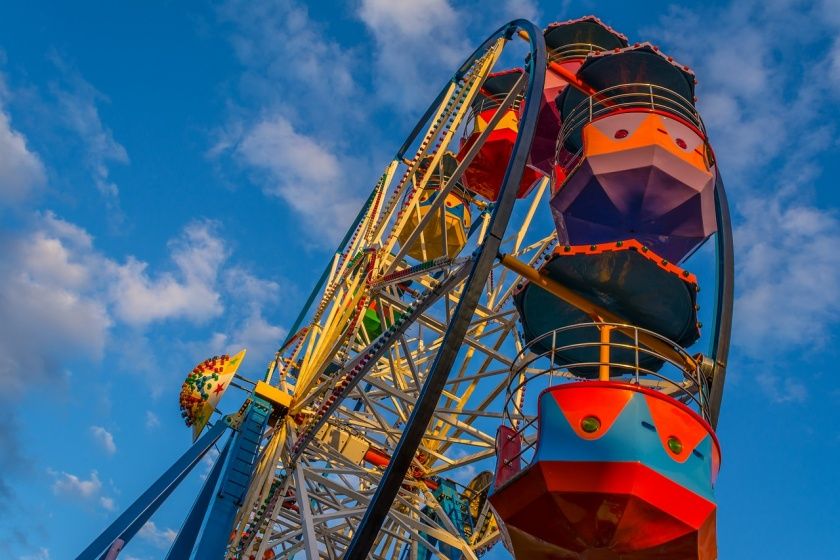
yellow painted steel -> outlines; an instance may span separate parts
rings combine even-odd
[[[254,394],[269,402],[274,406],[280,406],[288,409],[291,404],[291,396],[277,388],[272,386],[267,383],[262,381],[258,381],[254,390]]]
[[[376,227],[377,222],[384,228],[389,221],[379,214],[384,203],[381,198],[373,203],[359,227],[365,234],[357,236],[345,252],[345,258],[340,262],[336,262],[331,272],[327,287],[321,301],[321,309],[330,309],[325,321],[321,322],[322,315],[318,313],[313,318],[306,343],[300,347],[303,354],[295,390],[295,401],[300,402],[306,398],[318,377],[347,335],[344,331],[361,299],[366,297],[367,290],[360,278],[347,268],[352,260],[347,256],[359,251],[367,243],[378,240],[382,234]],[[443,134],[449,136],[439,144],[446,146],[465,111],[464,97],[475,89],[476,79],[472,88],[466,88],[461,91],[458,98],[442,103],[426,135],[427,140],[440,133],[447,120],[447,115],[452,113],[455,107],[460,107],[449,130]],[[392,160],[377,187],[384,193],[394,176],[400,161]],[[445,150],[436,150],[431,163],[420,182],[414,187],[421,187],[427,183]],[[476,75],[482,78],[489,72],[488,60],[495,62],[498,55],[493,48],[493,56],[487,57],[480,71]],[[413,179],[425,150],[415,158],[409,174]],[[391,230],[390,239],[395,239],[396,227]],[[453,83],[449,89],[450,98],[456,87]],[[348,276],[351,276],[350,285],[343,286]],[[420,188],[415,193],[423,192]]]
[[[254,479],[235,527],[234,544],[243,539],[246,528],[252,536],[262,531],[246,517],[264,502],[277,478],[277,464],[299,437],[298,413],[308,418],[314,411],[310,407],[323,393],[326,368],[360,341],[361,317],[373,296],[382,301],[378,307],[384,314],[386,295],[370,292],[371,281],[388,267],[405,267],[404,260],[396,258],[393,250],[403,232],[411,233],[418,230],[423,216],[420,203],[444,153],[462,124],[481,85],[497,61],[505,40],[500,39],[460,83],[452,83],[432,120],[416,154],[406,162],[395,159],[387,166],[378,183],[371,204],[343,251],[333,259],[317,309],[286,357],[277,361],[278,375],[283,378],[295,377],[292,396],[274,386],[270,375],[256,386],[256,394],[290,409],[289,414],[271,433],[260,455]],[[433,247],[445,248],[443,253],[452,256],[466,244],[466,229],[462,223],[460,233],[445,211],[446,203],[453,203],[457,196],[444,190],[439,207],[425,223],[437,225],[442,231],[437,240],[425,226],[416,243],[425,261],[435,257]],[[398,345],[381,362],[374,364],[370,379],[393,387],[394,394],[409,392],[418,382],[408,365],[410,358],[400,358],[402,350]],[[364,453],[364,436],[340,437],[337,451],[356,462]],[[267,546],[256,537],[244,552],[260,557]],[[397,416],[405,421],[410,411],[401,406],[401,398],[393,400]],[[263,512],[266,519],[276,518],[284,501],[281,496],[272,510]],[[468,387],[466,395],[451,394],[462,409],[474,387]],[[402,163],[408,166],[405,176],[396,187],[392,184]],[[442,532],[435,537],[459,546],[465,545]],[[415,279],[418,286],[428,287],[434,283],[425,277]],[[458,290],[446,295],[446,303],[458,301]],[[421,161],[428,156],[432,158],[426,170],[421,171]],[[400,304],[387,308],[388,313],[405,310]],[[414,365],[420,367],[432,354],[418,359]],[[326,437],[327,429],[323,427],[318,434],[319,440]],[[488,316],[489,310],[481,309],[480,317]],[[472,556],[467,546],[463,553]],[[295,368],[296,374],[288,375]]]
[[[610,334],[613,328],[611,325],[601,325],[599,328],[600,337],[599,358],[599,381],[610,381]]]
[[[362,285],[366,278],[364,270],[357,270],[357,274],[353,275],[346,289],[340,289],[337,295],[337,301],[332,307],[317,345],[305,356],[306,362],[301,367],[296,388],[296,401],[307,395],[319,376],[323,373],[329,362],[337,352],[341,343],[350,335],[347,330],[352,318],[359,313],[359,304],[363,299],[367,299],[366,289]],[[298,412],[300,407],[296,406],[292,412]],[[368,259],[363,259],[359,262],[364,263]]]
[[[524,229],[528,228],[538,206],[544,195],[548,182],[548,178],[544,178],[540,182],[523,223],[523,229],[517,237],[513,250],[518,250],[524,237],[523,233]],[[441,435],[443,441],[429,442],[430,446],[442,452],[450,446],[445,441],[451,431],[455,429],[455,438],[462,432],[450,424],[445,424],[439,420],[433,432]],[[456,412],[461,412],[464,408],[479,384],[479,379],[472,379],[459,398],[450,400],[449,405],[454,404]],[[458,376],[463,376],[475,353],[475,348],[471,347],[467,350]],[[479,337],[486,327],[487,322],[482,322],[468,333],[468,336]],[[476,314],[480,319],[487,316],[488,312],[477,307]],[[503,270],[502,277],[498,280],[499,290],[502,287],[507,270]],[[451,388],[456,394],[461,389],[460,384],[456,384]],[[488,306],[493,306],[495,293],[488,300]]]
[[[420,235],[419,243],[415,242],[407,252],[408,256],[423,262],[444,256],[455,257],[466,244],[468,231],[471,223],[469,206],[459,196],[448,193],[442,208],[437,213],[443,215],[442,219],[433,219],[423,229]],[[422,206],[418,204],[410,215],[405,228],[399,233],[398,238],[401,244],[405,244],[413,231],[418,228],[423,218],[430,210],[430,206]],[[448,210],[462,205],[464,214],[463,219]],[[427,194],[425,199],[421,199],[421,203],[434,194]]]
[[[437,170],[446,149],[463,119],[470,109],[470,104],[477,94],[484,79],[493,67],[501,52],[501,47],[504,43],[504,39],[499,39],[482,62],[469,85],[462,90],[459,97],[455,100],[455,104],[458,108],[448,128],[444,132],[438,143],[444,149],[437,149],[433,155],[422,177],[410,194],[406,205],[410,210],[398,218],[391,232],[383,244],[383,252],[390,253],[393,249],[402,230],[407,227],[409,216],[416,206],[429,180]],[[445,193],[446,186],[442,189]]]
[[[328,364],[353,333],[347,332],[348,327],[357,322],[355,317],[360,302],[369,298],[367,284],[371,280],[361,273],[368,260],[364,258],[352,265],[350,256],[379,241],[389,222],[388,216],[393,209],[384,208],[384,194],[393,180],[400,161],[395,159],[389,164],[377,186],[383,196],[376,198],[357,229],[358,233],[344,252],[344,257],[336,255],[318,311],[313,318],[304,341],[294,353],[294,359],[301,355],[300,364],[294,391],[293,413],[299,412]],[[454,82],[448,89],[448,98],[440,106],[427,131],[424,146],[413,159],[407,175],[413,184],[408,203],[410,207],[416,208],[426,185],[432,176],[455,132],[469,109],[469,104],[476,94],[480,85],[497,60],[504,41],[500,40],[488,52],[464,87],[457,91]],[[404,212],[391,229],[386,239],[386,247],[379,249],[378,254],[386,255],[397,240],[397,234],[403,229],[411,230],[412,212]],[[466,241],[466,231],[461,239],[456,226],[450,217],[441,237],[447,241],[448,253],[455,253]],[[416,177],[421,161],[428,152],[433,157],[418,182]],[[437,146],[432,153],[430,140],[438,136]],[[379,259],[379,263],[387,263],[390,259]],[[425,247],[430,247],[434,242],[428,241]],[[448,242],[450,235],[454,241]]]

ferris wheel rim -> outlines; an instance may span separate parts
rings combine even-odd
[[[463,78],[464,74],[470,70],[470,64],[475,64],[479,56],[487,52],[496,45],[499,49],[503,48],[502,43],[507,43],[519,27],[517,27],[517,22],[511,22],[511,23],[501,27],[497,32],[489,37],[458,70],[453,78],[447,82],[441,92],[426,112],[425,120],[428,120],[429,115],[433,115],[439,108],[438,106],[445,100],[446,94],[456,80]],[[499,215],[498,208],[499,204],[494,205],[486,205],[484,212],[485,216],[484,228],[479,235],[483,240],[477,253],[489,255],[487,259],[491,266],[487,268],[484,274],[476,283],[479,287],[485,282],[492,271],[499,243],[504,236],[505,227],[499,227],[499,223],[495,218]],[[305,326],[301,330],[299,328],[307,312],[312,306],[319,292],[323,290],[331,273],[331,266],[328,264],[321,279],[306,303],[296,324],[294,329],[290,329],[289,335],[283,345],[288,346],[298,334],[302,333],[302,336],[307,336],[305,330],[309,328]],[[336,253],[336,258],[341,253],[347,251],[353,242],[354,236],[358,235],[358,231],[362,228],[361,224],[372,204],[376,204],[374,198],[377,194],[375,190],[368,198],[356,219],[345,236]],[[512,154],[510,158],[505,177],[508,180],[502,184],[518,183],[519,177],[511,176],[511,169],[518,165],[518,171],[520,176],[523,172],[525,161],[529,146],[528,145],[522,146],[520,141],[517,149]],[[537,81],[531,75],[528,83],[528,98],[532,99],[539,98],[531,92],[541,91],[544,77],[544,64],[539,64],[539,57],[531,56],[531,65],[537,72],[531,71],[531,74],[539,74]],[[398,152],[398,155],[405,154],[407,149],[412,145],[412,139],[417,140],[424,127],[424,119],[421,119],[415,127],[404,144]],[[542,245],[534,243],[523,248],[521,246],[521,234],[516,242],[515,247],[524,252],[531,251],[536,251],[540,253],[545,251],[550,242],[543,238]],[[531,103],[530,120],[535,121],[537,112],[539,108],[539,103]],[[498,292],[499,300],[498,306],[500,308],[510,293]],[[542,38],[535,26],[531,23],[530,36],[540,39]],[[470,260],[475,260],[477,254],[474,254],[470,257],[462,260],[459,264],[464,267],[470,264]],[[488,254],[487,249],[491,246],[485,242],[489,239],[495,239],[496,250],[491,250]],[[536,206],[536,201],[543,196],[545,189],[545,183],[542,183],[539,196],[534,199],[533,205]],[[510,198],[507,220],[510,220],[510,209],[513,205],[513,198]],[[443,465],[434,472],[442,472],[446,469],[446,465]],[[512,193],[508,196],[513,197],[515,188],[508,188],[507,192]],[[515,334],[515,331],[509,329],[503,334],[506,336],[511,333]],[[495,58],[487,71],[488,73],[494,64],[495,66]],[[466,460],[470,461],[475,460],[471,454]],[[493,215],[489,215],[489,208],[493,208]],[[349,259],[351,255],[343,255],[342,258]],[[495,232],[495,237],[491,236],[490,231]],[[451,320],[451,317],[447,319],[447,326]],[[493,129],[494,126],[487,125],[489,129]],[[536,43],[540,47],[545,47],[540,43]],[[471,411],[464,411],[465,415]],[[515,156],[519,155],[518,162]],[[500,283],[499,290],[503,289]],[[507,273],[504,270],[502,274]],[[460,302],[460,293],[458,299]],[[481,408],[486,405],[480,405]],[[532,62],[536,59],[536,63]],[[488,224],[492,224],[491,228]],[[522,138],[521,133],[519,138]]]
[[[490,42],[501,36],[511,37],[520,28],[529,35],[530,55],[529,80],[519,132],[503,180],[498,202],[494,209],[486,238],[475,260],[457,308],[449,325],[441,347],[425,380],[424,385],[391,461],[382,476],[376,491],[345,553],[346,560],[361,560],[367,556],[384,522],[386,515],[398,493],[400,484],[408,470],[413,456],[431,419],[434,407],[439,400],[456,355],[447,344],[450,335],[457,344],[467,334],[464,315],[473,313],[478,301],[478,292],[489,274],[508,223],[516,197],[515,186],[520,182],[534,135],[539,108],[539,97],[535,100],[534,91],[542,92],[545,78],[546,58],[546,47],[539,29],[528,20],[519,19],[502,26],[484,42],[462,66],[459,72]]]

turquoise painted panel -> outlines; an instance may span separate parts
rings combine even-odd
[[[534,461],[587,461],[610,462],[639,462],[680,485],[713,502],[712,475],[712,439],[710,435],[704,438],[684,463],[679,463],[670,456],[663,446],[654,426],[652,417],[643,394],[635,393],[607,432],[600,439],[588,440],[581,439],[572,428],[550,392],[545,392],[540,397],[539,439]]]

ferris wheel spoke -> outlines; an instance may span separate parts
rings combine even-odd
[[[476,526],[473,536],[449,517],[433,489],[446,482],[436,477],[480,464],[492,457],[507,373],[513,364],[510,356],[521,349],[511,297],[519,278],[495,262],[496,253],[503,250],[534,264],[554,241],[534,227],[536,211],[548,188],[542,182],[523,211],[512,217],[510,198],[490,203],[463,189],[462,177],[508,108],[517,107],[541,79],[536,71],[522,73],[472,145],[461,150],[453,164],[457,133],[471,124],[473,104],[508,40],[500,31],[443,90],[379,178],[359,218],[326,268],[320,299],[310,296],[308,322],[290,338],[275,360],[279,387],[295,392],[282,432],[269,436],[275,453],[266,452],[238,527],[250,538],[243,550],[261,554],[271,547],[286,557],[340,558],[350,549],[395,463],[409,464],[410,472],[399,478],[398,489],[370,548],[370,558],[418,557],[421,551],[442,559],[448,545],[468,559],[498,538],[498,529]],[[415,448],[402,449],[406,431],[424,430]],[[423,403],[424,388],[432,381],[440,386],[440,398]],[[430,415],[422,428],[413,420],[419,409]],[[521,173],[522,157],[515,154],[512,174]],[[464,212],[461,222],[452,222],[451,207]],[[508,191],[515,190],[517,177],[510,177]],[[469,212],[478,212],[471,224]]]
[[[298,485],[305,487],[307,497],[321,509],[320,513],[311,512],[311,532],[308,537],[315,536],[314,544],[332,542],[334,548],[325,550],[339,551],[350,542],[346,532],[353,530],[353,521],[357,521],[369,500],[369,493],[357,492],[324,475],[330,473],[328,469],[318,470],[301,466],[298,470]],[[401,547],[417,541],[431,550],[435,548],[423,535],[428,535],[464,550],[466,543],[452,536],[452,524],[444,524],[442,528],[439,522],[423,514],[416,520],[400,514],[395,514],[383,530],[384,539],[379,543],[379,552],[393,551],[395,546]],[[277,526],[285,531],[284,538],[292,540],[306,536],[306,528],[297,528],[289,523]],[[289,553],[304,549],[309,543],[302,543],[296,546],[282,547]],[[401,496],[399,500],[404,507],[414,507],[413,503]],[[280,540],[276,538],[268,540],[275,545],[280,545]],[[339,496],[345,496],[347,500],[342,500]],[[338,522],[330,527],[330,522]]]
[[[465,455],[449,463],[442,464],[430,469],[429,474],[435,476],[446,472],[482,461],[492,457],[495,455],[495,448],[489,448],[467,455]]]

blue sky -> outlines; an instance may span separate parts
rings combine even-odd
[[[727,183],[736,223],[737,273],[736,333],[719,434],[725,455],[718,490],[720,558],[826,558],[840,520],[840,492],[833,466],[840,458],[837,328],[840,317],[840,195],[837,190],[840,93],[840,3],[779,0],[689,3],[653,2],[632,9],[620,1],[456,2],[452,0],[316,2],[230,0],[210,7],[170,2],[8,2],[0,4],[0,288],[0,378],[6,426],[0,433],[0,557],[24,559],[70,559],[190,443],[177,411],[177,391],[187,370],[207,356],[247,345],[246,373],[257,377],[293,319],[329,252],[384,165],[433,94],[466,54],[499,24],[518,16],[543,24],[593,12],[634,41],[650,40],[697,71],[701,107]],[[125,558],[148,559],[162,557],[201,481],[197,472],[132,543]],[[222,408],[235,409],[241,396],[231,392]]]

